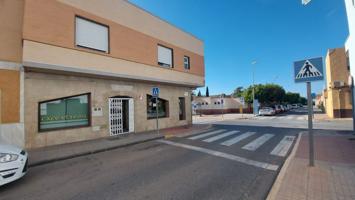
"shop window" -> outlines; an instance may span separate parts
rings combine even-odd
[[[61,98],[42,102],[39,103],[39,132],[45,131],[70,128],[90,126],[90,93],[80,95]]]
[[[190,68],[190,57],[186,56],[184,56],[184,68],[187,70],[191,69]]]
[[[185,98],[183,97],[179,97],[179,120],[184,120],[186,119],[186,115],[185,102]]]
[[[156,108],[156,98],[150,95],[147,95],[147,117],[148,119],[152,119],[156,118],[157,109]],[[169,103],[168,101],[164,99],[158,98],[158,117],[160,118],[164,118],[169,116]]]
[[[165,67],[173,67],[173,50],[171,48],[163,47],[165,46],[158,45],[158,65]]]
[[[75,29],[75,38],[76,46],[95,50],[108,53],[109,51],[109,27],[105,25],[100,24],[96,22],[79,17],[74,18],[76,22]]]

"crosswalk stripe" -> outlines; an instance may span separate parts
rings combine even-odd
[[[273,171],[277,171],[279,167],[278,165],[257,161],[252,160],[234,155],[225,153],[224,152],[216,151],[200,147],[198,147],[190,145],[178,143],[166,140],[158,140],[158,142],[166,144],[191,150],[207,154],[214,156],[223,158],[238,162],[257,167]]]
[[[220,134],[219,135],[209,138],[208,138],[202,141],[207,142],[212,142],[228,136],[235,134],[241,131],[230,131],[222,134]]]
[[[285,136],[279,143],[272,151],[270,154],[273,155],[284,157],[287,153],[293,142],[295,138],[295,136]]]
[[[275,135],[271,134],[264,134],[246,145],[242,147],[242,149],[251,150],[249,151],[254,151],[266,142]]]
[[[196,135],[198,136],[189,137],[188,139],[194,140],[206,137],[212,135],[223,132],[224,131],[226,130],[223,129],[219,129],[221,130],[218,130],[210,132],[204,134]]]
[[[298,117],[297,120],[303,120],[305,118],[302,116],[300,117]]]
[[[230,146],[234,144],[239,142],[240,141],[246,139],[246,138],[251,136],[255,134],[255,132],[248,132],[244,133],[238,136],[226,141],[220,144],[226,146]]]

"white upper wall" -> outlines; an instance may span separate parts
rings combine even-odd
[[[150,36],[172,44],[200,55],[203,56],[204,54],[203,46],[203,42],[192,35],[188,33],[181,30],[167,22],[136,6],[132,4],[125,0],[58,0],[58,1],[77,8],[84,10],[93,14],[112,21],[130,28],[143,33]]]
[[[351,74],[354,78],[355,76],[355,4],[355,0],[345,0],[346,9],[347,13],[349,30],[349,36],[346,42],[345,47],[346,49],[349,53],[350,64],[351,70]]]

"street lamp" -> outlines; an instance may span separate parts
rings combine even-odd
[[[252,76],[253,86],[252,90],[253,100],[253,114],[256,115],[255,110],[256,110],[255,107],[255,64],[257,63],[254,59],[251,64],[252,64]]]

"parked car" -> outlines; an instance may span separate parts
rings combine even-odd
[[[273,107],[274,109],[276,114],[283,112],[282,111],[280,105],[274,105]]]
[[[281,110],[282,112],[286,112],[287,111],[284,105],[280,105]]]
[[[265,108],[261,108],[259,111],[259,115],[264,116],[270,116],[275,115],[275,110],[273,108],[269,107],[263,107]]]
[[[298,107],[298,105],[296,104],[292,104],[292,109],[297,109]]]
[[[27,173],[28,156],[27,152],[14,146],[10,145],[8,145],[0,144],[0,186],[14,181],[24,176]]]

